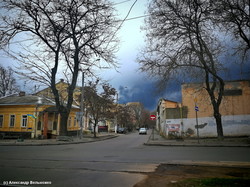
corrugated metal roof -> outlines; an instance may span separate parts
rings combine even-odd
[[[14,95],[16,96],[11,95],[13,96],[9,96],[1,98],[0,99],[0,106],[7,105],[35,105],[39,104],[44,105],[55,105],[55,102],[49,99],[43,97],[31,95],[19,96]]]

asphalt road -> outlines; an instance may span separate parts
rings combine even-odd
[[[142,180],[147,172],[152,172],[161,163],[173,163],[194,161],[199,162],[250,162],[250,148],[224,147],[178,147],[146,146],[142,144],[148,140],[149,135],[138,135],[138,133],[130,133],[132,134],[121,135],[116,138],[97,142],[81,144],[46,146],[0,146],[0,184],[8,183],[13,186],[22,186],[21,183],[28,182],[25,184],[30,184],[30,181],[41,183],[49,183],[41,186],[65,186],[102,187],[130,187]],[[40,186],[34,183],[33,186]]]

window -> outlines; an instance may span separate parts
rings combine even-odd
[[[10,121],[9,125],[10,127],[14,127],[15,125],[15,115],[10,115]]]
[[[3,115],[0,115],[0,128],[3,127]]]
[[[68,126],[72,125],[71,124],[71,117],[69,117],[68,122]]]
[[[234,89],[230,90],[224,90],[224,96],[237,96],[242,95],[242,89]]]
[[[27,127],[27,115],[22,115],[22,122],[21,127]]]
[[[53,124],[53,130],[57,130],[57,121],[54,121]]]
[[[37,128],[37,130],[41,130],[42,129],[42,125],[41,121],[38,121]]]
[[[76,126],[76,121],[77,123],[76,118],[76,117],[74,117],[74,126]]]

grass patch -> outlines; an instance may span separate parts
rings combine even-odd
[[[187,179],[174,184],[173,185],[173,186],[180,187],[249,187],[250,185],[250,179],[234,178],[202,178],[198,179]]]

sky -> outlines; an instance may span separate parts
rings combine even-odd
[[[159,99],[163,98],[174,101],[181,102],[181,83],[171,82],[164,92],[158,93],[156,86],[156,82],[148,75],[139,71],[139,66],[137,59],[140,49],[142,49],[145,44],[145,33],[140,29],[144,24],[144,17],[125,21],[120,29],[117,33],[119,40],[120,38],[119,50],[116,54],[117,60],[119,67],[118,69],[101,70],[99,73],[100,77],[105,80],[118,91],[118,103],[137,102],[141,102],[145,108],[151,111],[155,110]],[[118,19],[124,19],[128,13],[132,5],[134,5],[127,19],[143,16],[145,15],[148,0],[111,0],[115,5],[116,10],[117,8]],[[226,68],[233,70],[225,75],[229,79],[236,79],[243,78],[238,75],[241,67],[238,64],[230,65]],[[3,57],[0,51],[0,63],[6,66],[11,66],[15,63],[10,59]],[[231,55],[226,55],[222,57],[222,61],[237,61],[237,59],[228,58]],[[78,80],[81,80],[80,75]]]
[[[117,59],[120,67],[117,71],[115,70],[108,70],[101,73],[101,76],[109,82],[112,86],[118,90],[118,97],[119,103],[135,102],[139,102],[143,103],[144,107],[149,110],[155,110],[158,100],[161,96],[156,92],[155,82],[145,73],[139,72],[139,65],[137,61],[138,54],[140,50],[145,44],[144,42],[145,38],[145,33],[140,29],[144,24],[144,17],[130,20],[124,22],[121,28],[117,34],[120,40],[120,45],[119,50],[117,54]],[[129,15],[126,19],[133,18],[143,16],[145,15],[147,0],[137,0],[135,4],[134,4],[135,0],[126,1],[120,0],[113,0],[114,3],[121,2],[121,4],[115,5],[119,15],[119,19],[124,19],[129,11],[132,5],[134,5]]]
[[[114,71],[109,71],[101,73],[119,92],[119,102],[122,103],[130,102],[134,102],[138,101],[143,103],[146,109],[151,110],[155,110],[159,99],[163,98],[174,101],[181,102],[181,83],[172,81],[168,85],[164,91],[160,93],[157,90],[155,81],[145,73],[138,71],[139,67],[140,67],[136,60],[138,56],[139,51],[145,44],[145,33],[140,29],[144,24],[144,18],[138,18],[140,19],[135,19],[124,22],[118,36],[121,40],[120,49],[117,54],[119,62],[122,66],[118,69],[119,73]],[[249,79],[250,63],[249,63],[241,69],[241,66],[234,62],[237,62],[237,58],[232,56],[229,51],[223,54],[220,60],[224,62],[228,62],[225,67],[226,68],[231,71],[225,71],[226,73],[221,75],[227,80]],[[148,1],[146,0],[137,0],[128,18],[139,17],[145,15],[146,10]],[[118,0],[113,0],[113,2],[125,2],[116,6],[117,10],[121,15],[121,19],[125,17],[130,8],[135,1],[135,0],[126,1]],[[232,47],[233,43],[228,39],[228,46]]]

